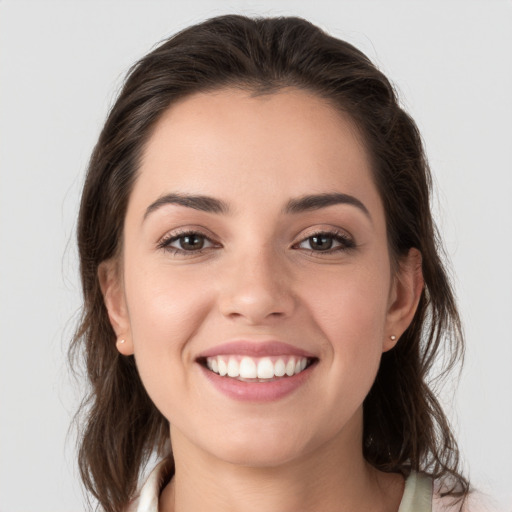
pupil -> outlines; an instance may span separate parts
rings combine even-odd
[[[197,250],[202,248],[204,244],[204,239],[197,235],[186,235],[181,238],[180,243],[181,248],[187,250]]]
[[[314,236],[310,238],[311,242],[311,246],[313,249],[320,250],[327,250],[331,248],[333,242],[331,237],[323,236]]]

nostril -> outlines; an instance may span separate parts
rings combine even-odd
[[[260,266],[256,264],[248,269],[249,262],[246,261],[243,267],[233,273],[220,291],[218,301],[220,311],[224,317],[234,320],[244,319],[255,326],[265,321],[281,319],[292,314],[295,307],[295,299],[291,290],[280,271],[268,269],[264,273],[255,269]]]

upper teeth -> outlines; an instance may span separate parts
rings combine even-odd
[[[212,371],[222,376],[235,377],[239,377],[245,379],[271,379],[275,377],[292,376],[304,370],[308,363],[308,359],[304,357],[287,356],[255,358],[247,356],[242,357],[238,356],[215,356],[206,358],[206,365]]]

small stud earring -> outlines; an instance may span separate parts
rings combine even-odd
[[[121,344],[125,343],[125,339],[121,339],[117,342],[120,344]]]
[[[394,341],[396,340],[396,336],[395,335],[391,335],[390,338],[393,342]]]

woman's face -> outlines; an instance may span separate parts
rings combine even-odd
[[[171,424],[171,442],[226,461],[255,466],[278,465],[326,447],[359,445],[362,428],[362,403],[375,378],[382,352],[395,344],[389,336],[402,334],[410,318],[398,280],[392,276],[383,206],[371,174],[369,159],[352,121],[312,94],[292,89],[256,97],[247,92],[226,89],[216,92],[193,95],[172,106],[160,120],[146,147],[125,218],[123,254],[119,272],[105,272],[102,281],[111,320],[118,335],[127,341],[117,346],[124,355],[133,353],[143,382],[152,400]]]

